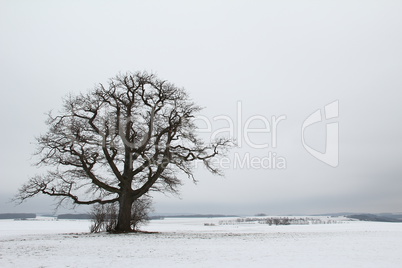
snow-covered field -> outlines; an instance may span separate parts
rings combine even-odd
[[[142,233],[118,235],[88,233],[90,222],[83,220],[64,220],[54,221],[43,219],[28,221],[0,220],[0,267],[377,267],[402,267],[402,223],[385,223],[346,221],[335,224],[326,224],[271,226],[264,224],[243,224],[219,225],[219,221],[228,219],[183,218],[155,220],[141,229],[159,233]]]

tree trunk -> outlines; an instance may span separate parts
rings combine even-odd
[[[119,199],[119,209],[118,220],[116,228],[116,232],[131,232],[133,231],[130,224],[131,220],[131,214],[132,206],[134,199],[127,193],[122,193]]]

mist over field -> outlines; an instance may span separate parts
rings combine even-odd
[[[112,3],[88,1],[84,3],[3,1],[1,11],[0,76],[2,125],[1,144],[2,182],[0,212],[47,212],[52,210],[52,199],[39,197],[17,208],[7,202],[30,176],[44,172],[42,168],[32,167],[35,138],[46,131],[44,112],[61,110],[61,99],[69,93],[85,92],[98,83],[104,83],[118,72],[146,70],[185,88],[196,103],[205,108],[200,114],[199,133],[208,142],[212,136],[232,136],[241,146],[232,150],[223,163],[225,178],[213,176],[200,167],[194,175],[199,181],[198,186],[186,179],[179,198],[154,194],[156,210],[160,212],[219,213],[255,213],[262,212],[276,214],[342,212],[400,212],[402,203],[400,191],[401,128],[398,123],[402,115],[399,103],[401,80],[401,37],[397,33],[401,24],[401,4],[394,1],[344,1],[333,3],[319,3],[312,1],[259,2],[231,1],[192,3],[184,1],[116,1]],[[335,147],[338,141],[338,162],[336,168],[316,158],[331,144]],[[325,106],[338,101],[338,117],[325,119]],[[322,120],[305,127],[302,141],[303,123],[318,110],[322,110]],[[338,138],[333,142],[325,135],[330,123],[338,127]]]

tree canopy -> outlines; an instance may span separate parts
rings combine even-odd
[[[130,231],[128,220],[133,202],[150,191],[176,192],[181,184],[183,174],[195,181],[193,161],[201,161],[210,172],[220,175],[220,170],[213,165],[212,161],[217,155],[225,152],[230,145],[230,140],[222,139],[206,143],[197,136],[193,117],[202,109],[191,100],[185,90],[145,72],[132,73],[120,74],[108,81],[107,85],[100,84],[86,94],[69,95],[64,99],[62,110],[58,114],[49,113],[47,121],[48,131],[37,138],[37,146],[38,166],[47,167],[47,173],[33,177],[20,188],[17,199],[21,201],[41,193],[59,198],[60,203],[71,199],[76,204],[96,204],[119,203],[119,214],[117,231]]]

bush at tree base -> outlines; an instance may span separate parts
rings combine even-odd
[[[90,233],[97,233],[105,231],[108,232],[114,232],[116,228],[118,220],[118,203],[113,203],[111,204],[97,204],[92,207],[91,216],[93,223],[90,228]],[[148,215],[152,210],[152,201],[150,197],[146,197],[135,200],[132,207],[131,216],[131,226],[133,231],[138,231],[140,226],[145,224],[150,220]]]

